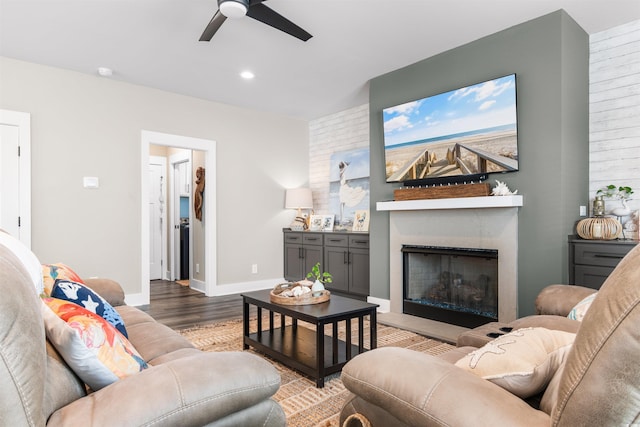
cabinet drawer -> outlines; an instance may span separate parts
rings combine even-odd
[[[632,248],[632,246],[624,245],[608,245],[605,247],[601,245],[575,243],[574,252],[574,260],[575,264],[581,264],[597,266],[615,267],[620,261]]]
[[[350,235],[349,238],[349,247],[352,248],[369,248],[369,236]]]
[[[284,242],[287,243],[298,243],[298,244],[302,243],[302,233],[294,233],[288,232],[284,234]]]
[[[315,234],[303,234],[303,244],[306,245],[319,245],[319,246],[323,245],[323,235],[321,234],[317,234],[313,233]]]
[[[588,287],[598,290],[614,269],[613,267],[575,265],[575,284],[578,285]]]
[[[325,246],[340,247],[348,247],[349,243],[349,239],[347,235],[336,234],[334,235],[325,235]]]

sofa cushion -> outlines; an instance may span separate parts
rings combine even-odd
[[[64,279],[56,279],[51,292],[51,297],[68,301],[79,305],[103,318],[113,325],[121,333],[126,337],[128,337],[124,322],[118,312],[103,298],[90,288],[78,282]]]
[[[76,273],[68,266],[62,263],[56,263],[52,264],[42,264],[42,270],[44,293],[47,296],[51,296],[51,292],[56,280],[61,279],[69,280],[84,284],[84,282],[77,273]]]
[[[186,348],[194,348],[192,344],[185,338],[167,326],[157,322],[150,316],[135,307],[129,306],[120,306],[115,308],[120,314],[126,323],[130,341],[136,348],[145,361],[150,362],[164,355]]]
[[[129,341],[108,322],[99,316],[78,305],[62,300],[49,297],[42,297],[42,312],[44,320],[46,333],[48,338],[67,363],[82,380],[94,390],[102,388],[122,378],[145,369],[147,365]]]
[[[597,294],[598,293],[594,293],[589,295],[575,305],[569,313],[567,317],[572,320],[582,321],[586,313],[590,307]]]
[[[456,362],[456,366],[473,373],[502,387],[519,397],[526,398],[541,392],[551,379],[559,366],[561,365],[575,338],[575,334],[562,331],[556,331],[543,328],[526,328],[514,331],[497,338],[479,349],[472,352]]]

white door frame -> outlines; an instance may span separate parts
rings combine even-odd
[[[142,130],[141,135],[141,217],[141,266],[141,295],[128,297],[133,305],[149,304],[150,281],[148,268],[149,262],[149,246],[148,179],[147,167],[149,160],[150,144],[203,151],[205,168],[208,172],[203,198],[206,207],[203,211],[205,224],[205,295],[210,296],[215,295],[217,286],[217,267],[216,263],[217,253],[216,233],[217,229],[216,222],[216,145],[215,141]]]
[[[0,124],[5,125],[18,127],[20,148],[19,167],[19,207],[20,223],[19,240],[29,248],[31,248],[31,153],[30,114],[28,113],[0,109]]]

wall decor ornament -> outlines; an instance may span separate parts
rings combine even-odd
[[[205,186],[205,168],[199,166],[196,171],[196,175],[194,195],[194,207],[195,215],[198,220],[202,221],[203,194]]]

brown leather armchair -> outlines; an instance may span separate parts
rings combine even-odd
[[[341,380],[351,393],[341,411],[341,424],[355,415],[372,426],[465,426],[476,425],[499,426],[611,426],[636,425],[640,419],[640,282],[640,244],[623,259],[601,288],[581,323],[572,323],[578,326],[574,342],[546,388],[540,395],[541,403],[539,407],[534,406],[499,386],[451,364],[475,348],[462,346],[440,358],[401,348],[380,348],[357,356],[344,367]],[[555,313],[538,316],[550,316],[544,321],[549,326]],[[570,291],[552,287],[547,296],[555,292]]]

